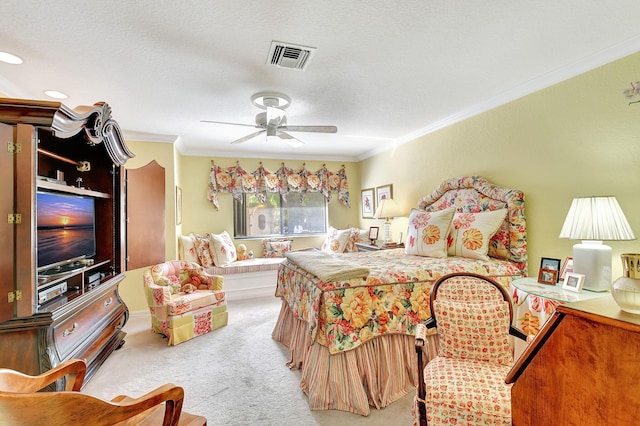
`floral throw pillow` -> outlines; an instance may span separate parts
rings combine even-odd
[[[448,242],[448,255],[455,256],[484,260],[488,260],[488,255],[489,241],[503,223],[507,213],[507,209],[499,209],[499,210],[476,213],[462,213],[456,212],[454,216]]]
[[[191,262],[199,263],[196,247],[196,240],[192,233],[192,235],[180,235],[178,240],[179,252],[179,259]]]
[[[329,231],[325,240],[320,250],[329,253],[343,253],[351,238],[352,234],[352,228],[341,230],[339,230],[330,226]]]
[[[263,241],[264,257],[269,258],[277,258],[284,257],[287,252],[291,251],[292,244],[292,240],[276,240],[272,241]]]
[[[434,314],[437,322],[439,349],[439,356],[455,358],[471,359],[494,362],[500,364],[511,364],[513,360],[512,349],[510,343],[509,328],[510,322],[508,302],[464,303],[440,300],[435,300],[434,305]]]
[[[209,238],[193,234],[189,234],[195,241],[195,246],[198,262],[201,266],[205,268],[213,266],[214,262],[211,256]]]
[[[451,208],[440,211],[430,212],[417,209],[412,209],[409,218],[405,253],[413,255],[417,255],[426,257],[443,258],[447,257],[447,238],[455,210],[456,209]]]
[[[227,231],[223,231],[221,234],[209,234],[210,250],[215,266],[226,266],[237,260],[237,253],[233,241]]]

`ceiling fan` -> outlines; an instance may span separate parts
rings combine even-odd
[[[288,133],[289,132],[304,132],[333,133],[337,132],[337,126],[313,126],[309,125],[295,126],[291,126],[287,125],[287,118],[285,114],[285,109],[291,105],[291,99],[287,96],[283,94],[270,92],[263,92],[253,95],[251,99],[253,104],[258,107],[266,111],[257,114],[255,120],[255,125],[249,124],[226,122],[207,120],[201,120],[201,122],[251,127],[262,129],[231,142],[231,144],[240,144],[246,142],[263,133],[266,133],[267,140],[277,137],[278,138],[284,140],[294,147],[299,147],[305,144],[303,142]]]

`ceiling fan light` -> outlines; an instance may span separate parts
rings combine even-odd
[[[281,122],[285,115],[285,110],[280,108],[272,107],[267,107],[267,122],[268,126],[278,126]]]

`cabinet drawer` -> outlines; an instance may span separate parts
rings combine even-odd
[[[60,359],[66,359],[69,354],[79,345],[83,343],[88,337],[94,334],[100,334],[102,330],[110,323],[115,316],[120,316],[120,312],[124,309],[122,304],[117,296],[116,288],[106,293],[70,317],[59,323],[54,325],[54,345],[58,353]]]

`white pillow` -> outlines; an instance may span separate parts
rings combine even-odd
[[[210,246],[210,250],[215,266],[226,266],[237,260],[237,254],[235,246],[230,236],[226,231],[224,231],[220,234],[209,234]]]
[[[448,255],[455,256],[484,260],[488,260],[488,246],[491,238],[496,233],[506,217],[507,209],[499,209],[499,210],[476,213],[462,213],[456,212],[453,218],[449,239]]]
[[[412,208],[409,219],[405,249],[405,253],[415,255],[438,258],[443,258],[447,257],[447,238],[455,210],[454,208],[450,208],[441,211],[429,212]]]
[[[352,228],[341,230],[339,230],[331,226],[330,227],[327,236],[321,247],[321,251],[332,253],[343,253],[352,236]]]
[[[180,235],[178,239],[179,257],[180,260],[186,260],[184,261],[199,263],[199,260],[197,254],[196,243],[194,235]]]

